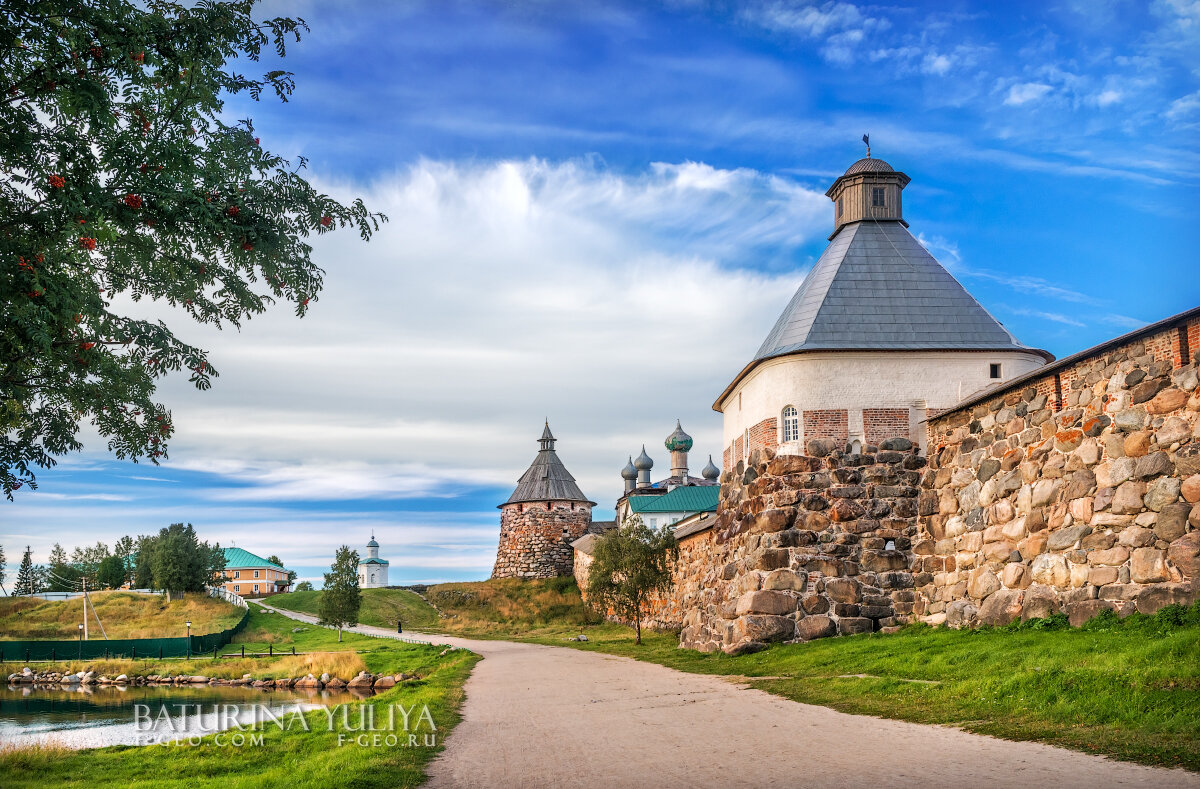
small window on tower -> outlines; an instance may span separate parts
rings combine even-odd
[[[992,363],[989,367],[989,374],[991,379],[1001,379],[1001,364],[997,363]]]
[[[843,214],[843,200],[839,199],[837,202],[837,216],[840,218]]]
[[[885,207],[885,188],[872,188],[872,207]]]
[[[797,409],[791,405],[787,405],[782,412],[782,432],[781,441],[785,443],[799,440],[799,415]]]

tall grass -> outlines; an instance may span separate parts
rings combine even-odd
[[[181,637],[187,634],[186,621],[192,621],[191,634],[198,635],[217,632],[233,626],[241,619],[242,610],[224,601],[199,593],[188,594],[184,599],[167,602],[165,596],[113,591],[92,593],[90,597],[104,629],[99,628],[89,606],[88,616],[89,638],[97,639],[106,634],[111,639]],[[0,599],[0,639],[35,640],[77,639],[84,615],[83,598],[61,601],[48,601],[35,598],[9,597]]]

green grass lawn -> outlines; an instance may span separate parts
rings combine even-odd
[[[1185,611],[1177,607],[1150,618],[1136,614],[1123,621],[1104,615],[1081,629],[1002,628],[960,631],[913,625],[894,635],[869,634],[774,647],[759,653],[735,657],[679,649],[676,633],[651,633],[636,647],[631,629],[609,624],[586,628],[588,643],[564,641],[579,628],[563,627],[558,634],[531,639],[539,642],[622,655],[696,673],[746,676],[754,687],[798,701],[849,712],[930,724],[951,724],[973,732],[1016,740],[1032,740],[1153,765],[1179,766],[1200,771],[1200,606]]]
[[[421,677],[355,704],[381,707],[376,720],[384,720],[386,704],[402,704],[406,708],[427,704],[438,728],[436,748],[337,746],[337,734],[325,732],[325,713],[318,711],[306,715],[312,731],[266,729],[262,746],[216,747],[211,736],[200,746],[115,747],[78,751],[55,748],[0,751],[0,787],[83,787],[104,786],[141,787],[337,787],[416,786],[423,781],[425,767],[459,719],[463,684],[478,657],[460,649],[441,655],[441,648],[347,634],[339,645],[337,633],[257,610],[238,638],[222,652],[266,650],[267,645],[290,654],[277,658],[174,661],[98,661],[77,664],[56,663],[56,671],[88,667],[130,673],[185,673],[228,677],[251,673],[260,678],[303,675],[307,658],[316,657],[314,673],[328,665],[341,677],[364,666],[373,673],[409,673]],[[21,669],[19,664],[0,665],[5,673]],[[291,648],[313,655],[291,657]]]
[[[408,589],[362,589],[362,602],[358,620],[362,624],[395,629],[398,618],[406,629],[420,630],[437,627],[439,613],[417,594]],[[263,601],[269,605],[287,610],[315,615],[319,615],[319,605],[322,591],[306,591],[288,593],[271,596]]]

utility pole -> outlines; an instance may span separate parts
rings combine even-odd
[[[82,576],[83,604],[83,639],[88,640],[88,599],[86,587],[86,576]]]

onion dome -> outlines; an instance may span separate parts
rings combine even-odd
[[[366,547],[372,548],[370,547],[379,548],[379,543],[375,539],[372,532],[371,538]]]
[[[621,470],[621,477],[625,480],[636,480],[638,473],[638,468],[634,465],[631,455],[628,464]]]
[[[716,481],[720,475],[720,469],[716,467],[710,454],[708,458],[708,462],[701,472],[703,478],[710,481]]]
[[[652,469],[654,464],[652,459],[648,456],[644,444],[641,453],[638,458],[632,461],[633,466],[639,471]]]
[[[664,443],[666,449],[672,452],[687,452],[693,447],[693,439],[681,427],[678,419],[676,428],[667,438]]]
[[[857,161],[850,166],[843,175],[851,175],[866,172],[895,172],[893,167],[885,161],[876,158],[872,158],[868,156]]]

